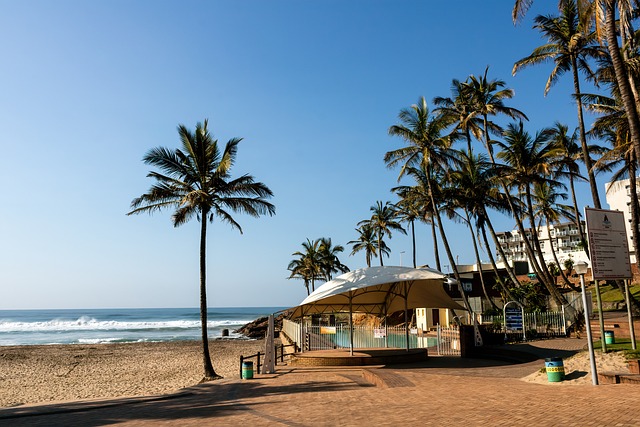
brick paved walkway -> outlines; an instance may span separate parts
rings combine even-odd
[[[56,405],[22,407],[0,410],[0,426],[35,426],[173,425],[188,426],[349,426],[394,425],[409,423],[431,426],[587,426],[594,425],[617,426],[639,426],[640,418],[637,403],[640,399],[640,387],[631,385],[591,385],[539,384],[525,382],[518,379],[540,369],[544,364],[541,360],[516,365],[486,360],[434,358],[419,365],[396,366],[387,368],[279,368],[276,374],[258,376],[251,381],[225,380],[196,386],[175,395],[156,398],[65,403]],[[519,345],[545,356],[554,352],[572,352],[584,347],[584,340],[560,339]]]

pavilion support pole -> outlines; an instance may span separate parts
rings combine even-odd
[[[408,283],[404,282],[404,306],[405,328],[406,350],[408,353],[409,349],[409,334],[408,313],[408,293],[407,284]]]
[[[299,338],[300,342],[298,343],[300,351],[302,354],[304,352],[304,348],[306,340],[305,327],[304,312],[305,306],[301,306],[301,316],[299,332]]]
[[[349,292],[349,319],[350,341],[350,356],[353,356],[353,351],[354,347],[353,340],[353,319],[352,304],[353,292],[351,289]]]
[[[384,340],[385,344],[385,348],[387,348],[389,347],[388,342],[388,308],[386,304],[385,303],[384,312],[384,323],[385,335]]]

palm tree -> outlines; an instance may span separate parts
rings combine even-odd
[[[292,256],[298,257],[290,262],[288,268],[291,272],[290,278],[299,278],[305,280],[305,285],[309,295],[309,283],[311,286],[311,292],[315,291],[315,281],[320,280],[324,278],[323,263],[323,254],[320,248],[321,244],[321,240],[311,240],[307,238],[302,244],[303,250],[294,252]]]
[[[626,112],[626,118],[628,123],[630,138],[636,157],[640,160],[640,118],[637,105],[640,100],[633,92],[629,70],[626,65],[618,41],[618,22],[616,18],[616,6],[619,7],[623,31],[619,32],[623,35],[630,32],[624,30],[630,27],[629,22],[634,10],[640,4],[639,0],[578,0],[579,17],[587,34],[586,26],[591,22],[595,23],[595,31],[597,38],[600,42],[606,39],[607,49],[613,65],[616,83],[619,89],[620,98]],[[514,23],[521,19],[525,14],[534,0],[515,0],[512,16]],[[560,10],[568,0],[559,0],[558,3]]]
[[[291,272],[288,279],[299,279],[303,280],[308,296],[309,296],[311,292],[310,290],[311,274],[310,270],[306,264],[303,256],[291,260],[287,268]]]
[[[356,230],[359,234],[358,240],[349,241],[348,244],[352,246],[352,250],[351,255],[355,255],[359,251],[364,250],[366,259],[367,267],[371,267],[371,260],[373,256],[377,256],[378,250],[378,243],[375,231],[371,225],[367,221],[363,221],[361,226],[359,226]],[[382,246],[379,251],[383,254],[389,255],[389,250],[384,241],[381,241]]]
[[[527,116],[519,110],[505,105],[504,100],[511,99],[514,95],[514,91],[505,87],[506,83],[501,80],[489,80],[487,76],[489,67],[487,67],[484,73],[480,78],[471,74],[465,84],[472,103],[472,109],[471,113],[482,118],[482,126],[484,138],[484,144],[491,160],[495,163],[493,152],[493,145],[490,135],[501,135],[503,130],[500,126],[489,120],[489,116],[504,115],[514,119],[528,120]]]
[[[552,130],[552,141],[559,149],[559,156],[556,160],[557,169],[555,172],[556,177],[564,177],[568,179],[569,183],[573,207],[575,214],[574,218],[585,253],[589,256],[587,241],[580,216],[580,210],[577,199],[575,189],[575,180],[587,181],[580,173],[580,168],[577,162],[583,160],[583,153],[576,141],[577,137],[575,130],[570,136],[567,125],[556,122]],[[588,147],[589,155],[594,152],[602,152],[601,147],[590,145]]]
[[[548,182],[536,182],[533,187],[532,196],[534,203],[534,216],[539,218],[540,224],[544,221],[549,239],[550,248],[555,265],[558,266],[558,272],[562,277],[565,283],[575,291],[579,292],[580,288],[571,283],[564,272],[560,267],[560,263],[557,256],[551,230],[551,224],[559,223],[562,218],[572,220],[578,215],[575,215],[572,207],[558,203],[558,199],[566,199],[566,194],[556,191],[557,185],[552,185]]]
[[[531,264],[538,276],[559,305],[563,305],[567,303],[555,286],[543,260],[540,264],[535,255],[536,251],[542,257],[542,252],[537,235],[531,195],[532,185],[537,182],[545,182],[556,183],[550,177],[554,168],[554,160],[558,155],[558,149],[549,140],[552,131],[546,129],[536,134],[533,138],[525,131],[521,122],[517,124],[510,124],[504,132],[504,142],[500,141],[496,143],[501,150],[496,156],[504,161],[506,166],[504,178],[517,185],[520,194],[524,196],[525,212],[528,217],[531,228],[531,242],[524,238],[527,234],[519,215],[515,215],[516,224],[524,240],[525,247]]]
[[[475,218],[476,226],[482,233],[484,244],[498,284],[502,293],[510,300],[514,299],[506,285],[501,278],[486,235],[485,225],[489,224],[493,233],[493,228],[487,212],[488,207],[503,213],[509,210],[505,202],[506,196],[498,190],[498,185],[497,181],[499,170],[495,168],[493,163],[489,163],[485,156],[462,151],[458,153],[459,160],[458,167],[447,175],[449,190],[446,197],[455,206],[462,208],[465,212],[464,221],[471,231],[474,249],[485,297],[493,304],[487,293],[482,275],[481,262],[472,225],[471,217]],[[514,285],[520,284],[512,268],[505,262],[505,268]],[[497,249],[502,250],[500,245],[496,244]],[[497,236],[494,236],[494,242],[497,242]]]
[[[406,222],[409,226],[411,230],[412,244],[412,253],[413,267],[417,268],[416,251],[415,221],[420,219],[420,208],[415,197],[412,197],[412,192],[392,189],[397,194],[400,199],[396,204],[398,216],[400,222]]]
[[[401,163],[402,165],[398,179],[399,181],[408,170],[416,171],[424,182],[431,205],[434,220],[437,221],[437,226],[455,278],[466,309],[471,313],[472,311],[462,287],[461,280],[446,234],[435,197],[437,190],[437,182],[436,177],[443,175],[449,167],[449,163],[456,160],[451,151],[451,138],[441,136],[447,124],[442,116],[434,118],[430,116],[425,99],[421,97],[418,103],[407,109],[402,109],[399,114],[401,124],[390,126],[389,135],[399,136],[409,144],[405,147],[385,153],[384,161],[390,169]]]
[[[433,243],[433,252],[437,270],[441,271],[441,264],[439,252],[436,224],[434,217],[434,211],[429,191],[430,186],[436,194],[433,199],[440,200],[440,196],[437,192],[440,187],[434,183],[429,184],[428,179],[422,168],[411,167],[407,169],[406,175],[412,177],[415,181],[414,186],[409,186],[405,185],[392,188],[391,191],[395,192],[400,198],[398,205],[402,206],[409,205],[408,209],[416,213],[416,218],[430,226]],[[416,266],[415,253],[415,242],[414,245],[414,267]],[[415,229],[412,224],[412,231]]]
[[[376,236],[378,249],[383,247],[383,240],[385,236],[392,237],[392,231],[397,231],[406,234],[406,232],[397,219],[397,212],[395,206],[387,201],[384,205],[381,201],[377,201],[375,205],[369,209],[373,212],[370,219],[362,221],[357,225],[362,226],[367,224],[373,229]],[[378,251],[381,266],[383,266],[383,255],[382,251]]]
[[[444,123],[448,125],[455,124],[450,135],[451,139],[458,139],[463,138],[466,142],[468,151],[471,151],[471,137],[472,133],[476,139],[480,139],[482,130],[480,123],[475,114],[475,105],[467,84],[456,79],[453,79],[451,87],[452,97],[434,97],[433,104],[438,107],[434,111]]]
[[[266,214],[271,215],[275,214],[275,207],[267,201],[273,194],[267,186],[254,180],[253,176],[245,175],[232,179],[230,173],[232,165],[235,163],[240,137],[229,140],[221,152],[218,141],[213,139],[207,128],[207,120],[202,124],[198,122],[194,133],[182,125],[178,126],[181,143],[181,149],[172,150],[162,147],[153,148],[142,158],[145,163],[158,168],[160,172],[152,171],[147,175],[157,181],[146,193],[132,201],[130,214],[150,213],[167,208],[175,208],[172,218],[175,227],[182,225],[195,217],[200,221],[200,312],[202,331],[204,375],[206,379],[219,378],[212,366],[208,345],[207,326],[206,271],[206,248],[207,222],[212,222],[216,217],[242,232],[241,227],[231,215],[235,212],[245,213],[255,217]]]
[[[555,65],[547,81],[544,92],[546,96],[552,85],[566,72],[572,72],[577,110],[583,161],[587,170],[593,201],[595,208],[600,209],[601,205],[596,181],[587,144],[581,95],[579,72],[584,73],[589,79],[594,79],[594,73],[588,63],[589,59],[599,58],[604,55],[604,51],[597,45],[594,34],[589,34],[587,29],[582,26],[575,1],[565,1],[561,9],[561,15],[557,17],[549,16],[537,16],[535,20],[536,24],[534,28],[538,29],[548,41],[548,43],[535,49],[532,54],[516,62],[513,68],[514,76],[519,69],[553,60]]]
[[[344,251],[344,247],[340,245],[333,246],[331,239],[323,237],[319,239],[319,249],[321,264],[321,270],[324,280],[329,281],[333,279],[333,274],[338,272],[345,273],[349,271],[349,268],[345,265],[341,263],[337,254]]]

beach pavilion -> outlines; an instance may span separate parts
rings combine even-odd
[[[444,284],[449,280],[448,276],[434,269],[390,266],[364,268],[348,272],[322,285],[300,303],[289,317],[293,319],[302,319],[306,316],[326,314],[348,313],[349,327],[349,342],[350,354],[353,355],[353,313],[364,313],[386,318],[389,314],[404,310],[404,329],[406,350],[409,351],[409,323],[408,310],[424,307],[464,310],[464,308],[454,301],[444,290]]]

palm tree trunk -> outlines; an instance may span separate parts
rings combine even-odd
[[[551,235],[550,222],[548,218],[546,218],[546,227],[549,238],[549,243],[553,258],[557,266],[563,280],[572,290],[580,293],[581,289],[570,282],[568,278],[564,272],[561,266],[554,248],[553,241]],[[556,239],[557,242],[557,236]]]
[[[485,210],[483,214],[486,224],[492,236],[492,239],[496,248],[504,262],[507,273],[514,286],[520,287],[521,285],[513,269],[509,264],[506,258],[506,256],[499,242],[494,228]],[[515,300],[515,299],[507,287],[503,282],[499,275],[497,265],[493,256],[490,250],[490,246],[486,234],[487,233],[483,225],[481,229],[488,254],[497,276],[498,281],[502,287],[505,294],[510,300]]]
[[[381,234],[382,233],[378,232],[378,251],[380,262],[380,266],[384,266],[383,263],[383,255],[381,243]]]
[[[413,264],[413,268],[417,268],[416,257],[416,247],[415,226],[415,220],[411,220],[410,224],[411,228],[412,236],[412,248]]]
[[[436,268],[438,271],[442,271],[439,253],[438,243],[437,239],[436,226],[435,221],[432,214],[430,223],[431,225],[432,236],[434,248],[434,255],[436,264]]]
[[[575,221],[583,248],[588,259],[590,258],[587,240],[582,226],[581,217],[578,204],[575,190],[575,186],[573,176],[569,174],[570,192],[571,190],[572,201],[575,212]]]
[[[506,199],[511,210],[519,232],[523,241],[529,262],[534,271],[542,282],[547,287],[551,286],[548,279],[544,274],[539,264],[530,241],[526,233],[523,222],[519,215],[518,209],[515,207],[507,186],[503,179],[500,182],[506,195],[507,195]]]
[[[434,197],[430,179],[431,175],[429,169],[427,169],[427,173],[428,191],[431,202],[432,212],[432,220],[436,220],[438,224],[437,225],[439,229],[442,241],[454,274],[454,276],[457,282],[459,293],[460,293],[465,307],[471,316],[472,311],[463,289],[460,276],[456,266],[454,258],[447,240],[446,235]]]
[[[207,303],[206,292],[206,246],[207,220],[208,212],[204,210],[201,217],[200,255],[200,310],[202,337],[203,353],[204,379],[214,379],[219,377],[214,371],[210,357],[208,341]]]
[[[583,108],[582,104],[578,72],[577,63],[574,55],[571,59],[574,84],[574,88],[576,95],[576,100],[580,133],[580,138],[584,163],[587,170],[591,193],[595,209],[601,209],[601,205],[595,175],[592,169],[592,164],[586,139],[586,135],[583,114]]]
[[[499,179],[499,182],[504,192],[506,199],[524,243],[526,252],[530,263],[536,273],[543,283],[547,282],[535,256],[533,249],[529,240],[526,236],[526,232],[517,210],[513,203],[508,186],[504,179]],[[490,227],[495,243],[496,247],[499,251],[511,277],[515,284],[519,286],[521,285],[509,267],[505,256],[495,234],[493,227]],[[493,153],[493,149],[489,139],[486,114],[484,120],[486,144],[488,153],[491,161],[495,168],[496,164]]]
[[[616,0],[605,0],[605,26],[607,46],[612,62],[618,87],[626,112],[632,143],[637,159],[640,159],[640,120],[628,79],[628,74],[620,50],[617,37],[615,12]]]
[[[533,207],[531,197],[530,187],[526,184],[525,191],[525,195],[527,206],[527,211],[531,227],[531,234],[533,243],[540,256],[542,269],[541,270],[544,276],[542,281],[553,298],[558,305],[567,305],[568,303],[564,297],[558,290],[556,285],[544,261],[543,254],[537,234],[537,229],[533,213]]]
[[[498,308],[490,297],[487,291],[486,286],[483,275],[482,264],[479,254],[476,238],[471,221],[470,213],[465,209],[466,220],[469,230],[471,234],[474,251],[475,256],[476,260],[476,264],[478,265],[478,269],[482,290],[485,297],[492,307],[497,310]]]

